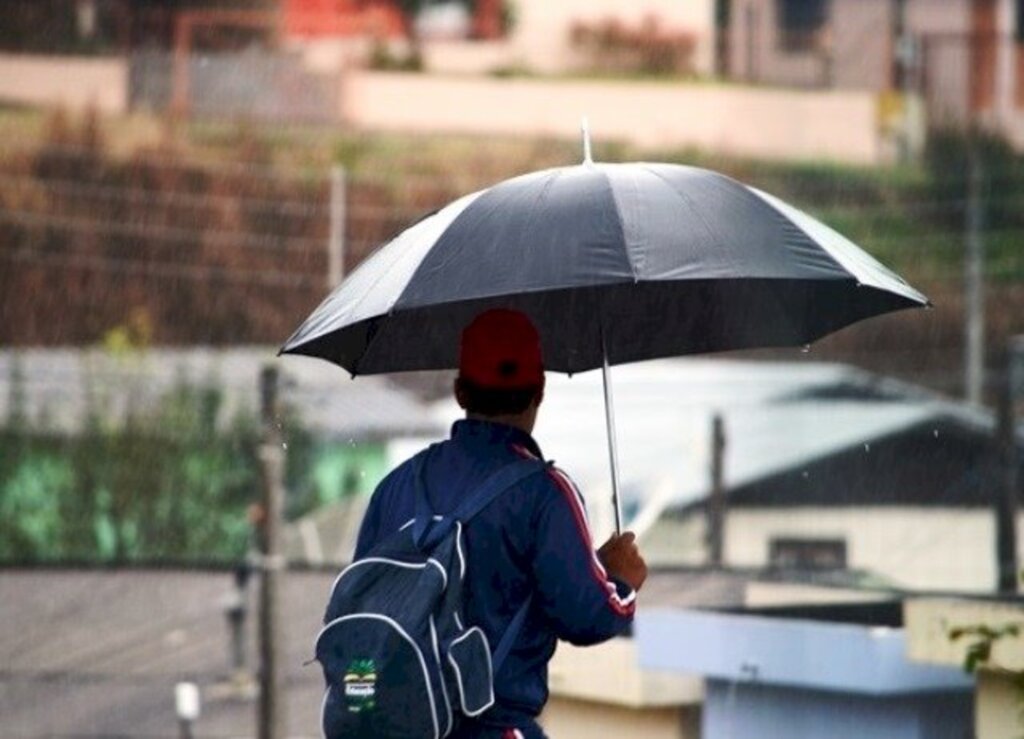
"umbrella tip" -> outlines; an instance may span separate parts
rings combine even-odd
[[[583,164],[592,164],[593,162],[591,148],[589,121],[588,117],[584,115],[581,119],[581,130],[583,150]]]

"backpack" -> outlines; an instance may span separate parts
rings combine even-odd
[[[315,657],[322,667],[326,684],[321,713],[321,724],[325,738],[440,739],[455,730],[460,716],[477,717],[494,704],[493,679],[509,651],[525,619],[531,600],[522,604],[493,652],[484,631],[465,623],[461,586],[467,565],[462,539],[464,527],[502,492],[547,467],[543,460],[525,459],[510,463],[491,475],[449,515],[437,516],[430,510],[422,475],[425,453],[413,460],[416,502],[415,517],[373,548],[366,556],[345,568],[333,584],[323,626],[315,641]]]

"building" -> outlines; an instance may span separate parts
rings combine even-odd
[[[276,365],[281,371],[281,430],[288,448],[286,512],[292,517],[339,500],[361,499],[393,465],[392,444],[403,436],[439,433],[440,429],[416,398],[379,377],[352,381],[335,365],[306,358],[275,360],[273,349],[250,347],[230,349],[159,349],[121,353],[75,349],[37,349],[0,351],[0,423],[6,452],[0,460],[0,557],[9,561],[186,559],[204,561],[243,553],[252,534],[246,510],[260,498],[259,465],[254,453],[259,434],[259,377],[264,366]],[[302,529],[292,529],[293,537],[308,538]]]
[[[978,739],[1001,739],[1022,734],[1024,722],[1020,709],[1021,693],[1021,676],[1024,672],[1024,605],[1018,597],[998,599],[924,598],[907,600],[904,607],[908,655],[911,660],[919,663],[966,668],[972,661],[967,657],[976,645],[983,649],[975,653],[980,657],[971,667],[976,676],[974,699],[974,736]],[[963,632],[961,636],[956,636],[958,630]]]
[[[728,610],[651,609],[637,616],[637,648],[642,668],[705,676],[705,691],[700,736],[704,739],[757,736],[766,739],[809,739],[826,736],[842,739],[878,738],[959,739],[969,735],[972,722],[971,693],[973,679],[957,667],[915,664],[907,656],[900,600],[855,603]]]
[[[225,429],[239,416],[259,413],[259,375],[264,366],[276,366],[281,373],[281,399],[294,421],[315,438],[319,451],[310,474],[322,485],[325,502],[342,497],[347,487],[362,491],[371,490],[393,463],[392,445],[402,438],[440,433],[442,429],[416,397],[380,377],[361,378],[355,383],[341,369],[324,361],[301,357],[275,358],[276,350],[268,347],[205,348],[157,348],[118,354],[95,349],[11,349],[0,351],[0,419],[18,414],[35,432],[68,439],[83,434],[97,411],[109,427],[129,423],[133,415],[152,413],[167,394],[182,386],[217,390],[216,425]]]
[[[212,567],[85,568],[56,566],[40,568],[0,568],[0,712],[5,736],[136,736],[177,739],[180,735],[174,711],[175,683],[194,682],[201,692],[201,713],[192,730],[196,737],[239,737],[256,735],[257,599],[255,576],[240,586],[236,570]],[[627,636],[590,649],[560,645],[549,671],[551,698],[540,720],[552,736],[564,739],[623,734],[651,739],[698,739],[704,688],[702,677],[641,666],[637,638]],[[788,581],[770,572],[673,568],[652,571],[642,597],[641,614],[650,608],[737,607],[806,600],[842,601],[867,596],[858,589],[865,578],[855,573],[790,573]],[[287,737],[317,737],[323,685],[319,666],[308,664],[335,573],[334,569],[288,569],[282,576],[283,660]]]
[[[930,125],[963,125],[969,121],[979,122],[1004,135],[1020,148],[1024,145],[1024,3],[1017,0],[731,0],[728,39],[728,75],[734,79],[770,85],[903,92],[923,98]]]
[[[986,591],[996,586],[994,507],[1000,484],[993,438],[995,425],[992,415],[914,387],[849,367],[804,361],[766,363],[685,358],[617,367],[612,372],[625,525],[638,532],[647,558],[653,563],[698,565],[709,561],[708,502],[712,487],[714,417],[720,417],[724,434],[721,462],[725,514],[720,536],[723,564],[736,567],[821,566],[869,571],[906,588]],[[600,374],[587,373],[573,378],[551,376],[535,434],[543,450],[575,477],[584,493],[597,540],[610,534],[613,521]],[[445,421],[458,416],[452,403],[444,403],[439,413]]]
[[[610,0],[564,0],[554,3],[543,0],[518,0],[512,4],[510,24],[503,37],[474,40],[440,39],[425,46],[427,68],[433,71],[485,73],[491,71],[528,71],[544,73],[563,73],[589,69],[593,64],[573,41],[573,31],[610,23],[620,31],[643,31],[645,23],[651,33],[672,35],[682,43],[689,36],[693,45],[691,74],[708,75],[714,71],[715,17],[714,0],[643,0],[627,3]],[[501,2],[483,2],[478,4],[500,13]]]

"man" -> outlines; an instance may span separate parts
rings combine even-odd
[[[602,642],[626,630],[633,618],[636,594],[648,574],[631,532],[613,537],[595,554],[581,496],[567,474],[552,467],[507,490],[470,522],[465,533],[468,567],[463,593],[467,620],[484,631],[492,647],[499,642],[517,610],[532,595],[531,607],[505,662],[494,677],[495,705],[476,720],[465,720],[453,736],[466,739],[481,737],[535,739],[545,736],[535,720],[547,700],[547,666],[559,638],[581,646]],[[439,515],[453,511],[462,497],[472,493],[491,473],[520,458],[543,456],[531,434],[544,394],[544,373],[538,332],[522,313],[495,309],[479,315],[462,333],[455,397],[467,416],[454,424],[450,440],[425,450],[424,479],[432,509]],[[411,460],[398,467],[381,482],[370,503],[358,538],[357,559],[415,515]]]

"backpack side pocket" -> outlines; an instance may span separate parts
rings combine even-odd
[[[493,675],[490,647],[485,634],[479,627],[471,627],[451,642],[448,648],[447,659],[454,673],[462,714],[472,717],[481,714],[494,704]]]

